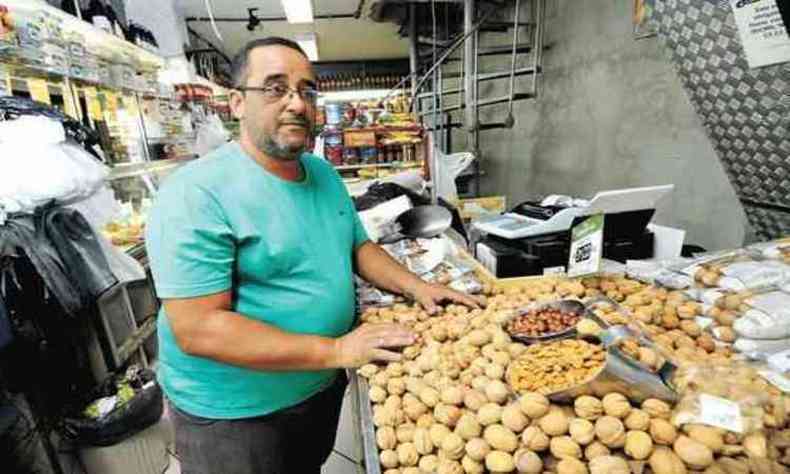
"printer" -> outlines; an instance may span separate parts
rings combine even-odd
[[[514,207],[508,212],[500,215],[486,216],[472,223],[470,231],[470,243],[475,257],[498,278],[564,273],[568,263],[571,240],[571,229],[591,215],[604,214],[603,258],[623,262],[630,259],[645,259],[653,257],[654,235],[647,228],[654,214],[658,201],[673,190],[674,185],[665,185],[598,192],[591,200],[545,199],[540,202],[524,202]]]

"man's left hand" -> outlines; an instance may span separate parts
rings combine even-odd
[[[441,285],[427,283],[423,283],[410,292],[410,296],[424,308],[429,314],[433,314],[437,313],[439,309],[438,304],[442,302],[452,302],[465,305],[474,308],[480,308],[482,303],[480,299],[451,289]]]

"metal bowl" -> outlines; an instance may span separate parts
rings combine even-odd
[[[581,301],[568,299],[544,303],[535,303],[519,309],[514,316],[503,323],[506,330],[512,339],[528,344],[552,341],[576,337],[577,333],[575,327],[571,327],[563,331],[559,332],[546,334],[539,336],[532,336],[511,332],[507,327],[510,321],[530,311],[541,311],[547,309],[553,309],[578,315],[581,318],[589,317],[591,313],[589,313],[586,307]]]

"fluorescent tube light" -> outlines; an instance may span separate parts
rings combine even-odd
[[[315,33],[297,34],[294,39],[304,51],[310,61],[318,61],[318,52],[317,39]]]
[[[285,11],[286,18],[289,23],[311,23],[314,21],[312,5],[312,0],[280,0]]]

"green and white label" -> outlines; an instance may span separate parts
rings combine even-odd
[[[568,277],[575,277],[598,273],[601,267],[603,244],[604,214],[597,214],[589,217],[585,220],[572,228],[571,233],[571,243],[568,268]]]

